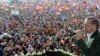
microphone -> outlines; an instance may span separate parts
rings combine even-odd
[[[77,35],[75,34],[79,31],[85,32],[85,30],[78,30],[74,31],[69,31],[70,34],[67,36],[72,36]]]
[[[72,36],[76,35],[76,32],[72,31],[73,32],[69,32],[71,33],[67,36]]]

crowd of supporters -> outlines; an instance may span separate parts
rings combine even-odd
[[[75,43],[74,34],[73,36],[74,31],[79,29],[82,30],[83,30],[82,24],[84,20],[84,18],[90,16],[94,16],[98,18],[99,18],[99,8],[95,7],[91,7],[87,9],[87,7],[81,7],[82,5],[78,5],[69,9],[71,5],[67,4],[60,4],[62,5],[56,4],[48,4],[47,6],[43,4],[41,5],[37,5],[39,6],[34,7],[34,10],[27,8],[24,10],[20,10],[21,14],[20,12],[19,15],[10,15],[9,13],[5,15],[0,14],[1,18],[0,16],[0,47],[3,52],[3,55],[6,56],[22,56],[27,55],[27,56],[34,53],[45,53],[47,51],[53,50],[57,50],[61,49],[67,52],[69,52],[77,56],[79,56],[82,54]],[[2,13],[2,10],[3,9],[0,9],[0,13]],[[86,2],[83,2],[83,5],[86,4]],[[8,12],[3,12],[3,13],[7,13]],[[88,10],[90,11],[85,11]],[[4,16],[6,17],[3,17]]]

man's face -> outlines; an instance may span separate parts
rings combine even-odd
[[[92,33],[96,27],[95,26],[91,24],[91,20],[85,20],[84,27],[87,33]]]

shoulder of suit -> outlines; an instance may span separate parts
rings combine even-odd
[[[100,35],[100,31],[98,30],[97,30],[93,33],[92,37],[99,37]]]
[[[100,37],[100,29],[98,32],[98,36]]]
[[[100,41],[100,31],[97,31],[99,32],[95,34],[97,35],[93,35],[96,37],[96,40]]]

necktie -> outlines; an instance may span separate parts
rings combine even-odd
[[[90,37],[87,37],[87,35],[84,39],[84,41],[87,47],[90,48],[91,46],[91,44],[94,39]]]
[[[92,43],[94,39],[93,38],[89,38],[86,44],[88,48],[90,48]]]

